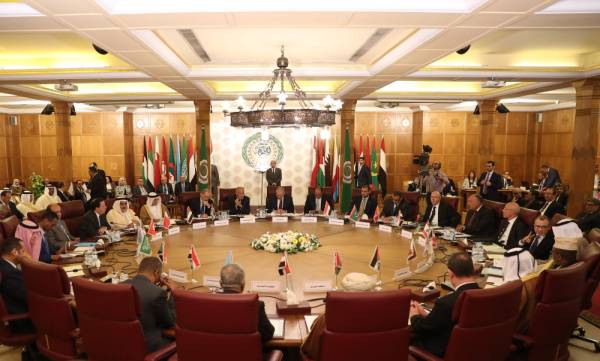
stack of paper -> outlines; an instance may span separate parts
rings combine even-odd
[[[274,327],[274,331],[273,338],[276,339],[280,339],[284,338],[285,323],[285,319],[275,318],[270,318],[269,320]]]
[[[312,315],[305,315],[304,317],[307,329],[310,331],[312,328],[314,322],[318,317],[320,315],[314,315],[310,314]]]

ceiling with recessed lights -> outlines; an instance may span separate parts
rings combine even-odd
[[[295,78],[310,99],[317,100],[328,94],[340,99],[359,99],[359,109],[377,108],[377,103],[390,101],[439,109],[459,110],[480,99],[502,99],[517,109],[548,109],[559,106],[571,106],[574,100],[570,85],[573,80],[600,75],[600,0],[347,0],[342,3],[305,0],[299,2],[232,0],[208,1],[168,0],[0,0],[0,112],[19,112],[39,106],[52,99],[90,105],[114,103],[115,107],[147,101],[177,104],[194,99],[231,100],[242,94],[246,98],[256,97],[269,80],[283,44]],[[78,91],[59,91],[53,85],[68,81],[78,86]],[[482,87],[481,83],[490,79],[505,81],[505,85],[497,88]],[[105,56],[93,49],[92,43],[109,52]],[[468,45],[470,49],[462,56],[455,52]]]

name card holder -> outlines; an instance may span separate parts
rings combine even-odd
[[[412,239],[412,232],[406,230],[402,230],[401,233],[401,237],[403,238]]]
[[[345,226],[344,225],[344,219],[333,218],[329,218],[328,224],[331,225]]]
[[[250,290],[251,292],[260,293],[279,293],[281,290],[281,282],[279,281],[251,281],[251,285]]]
[[[174,226],[176,227],[172,227],[168,229],[168,235],[174,235],[180,233],[180,231],[181,231],[179,226]]]
[[[360,228],[369,229],[370,227],[370,223],[361,221],[359,221],[355,222],[355,228]]]
[[[306,281],[304,285],[304,292],[307,293],[315,293],[326,292],[332,290],[332,287],[331,280],[314,280],[310,281]]]
[[[390,233],[392,233],[392,227],[387,225],[380,224],[378,228],[379,230],[380,231]]]
[[[215,220],[213,224],[216,227],[225,226],[229,225],[229,219],[225,219],[223,220]]]
[[[179,271],[171,269],[170,269],[168,273],[168,277],[172,280],[179,283],[188,283],[188,277],[186,272]]]
[[[273,216],[272,219],[272,223],[287,223],[288,221],[288,217],[286,216]]]
[[[417,243],[419,246],[424,247],[426,246],[427,242],[426,238],[423,237],[419,237]]]
[[[203,286],[206,287],[211,287],[220,288],[221,286],[220,282],[220,278],[217,276],[203,276]]]
[[[203,229],[207,227],[207,223],[205,222],[199,222],[197,223],[193,223],[192,225],[192,229],[194,230]]]
[[[412,273],[409,268],[410,267],[404,267],[394,271],[393,278],[393,280],[400,280],[407,277],[411,275]]]
[[[256,223],[256,218],[254,217],[243,217],[241,218],[240,219],[240,224],[251,224]]]
[[[313,216],[302,216],[301,219],[301,223],[317,223],[317,217]]]

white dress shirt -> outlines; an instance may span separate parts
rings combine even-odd
[[[432,209],[430,214],[430,218],[433,212],[435,212],[430,222],[430,225],[435,226],[436,226],[440,223],[438,222],[439,210],[439,204],[435,205],[432,205]]]
[[[500,238],[499,241],[501,244],[506,245],[510,232],[517,218],[517,217],[511,218],[513,219],[508,220],[508,224],[504,232]]]

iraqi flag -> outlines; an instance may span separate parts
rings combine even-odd
[[[289,265],[287,257],[287,253],[283,253],[285,254],[281,257],[278,267],[278,272],[280,276],[282,276],[291,273],[291,269]]]
[[[377,245],[374,250],[369,266],[374,270],[376,271],[380,271],[381,262],[379,246]]]
[[[188,253],[188,259],[189,265],[191,270],[193,270],[200,267],[200,262],[196,252],[195,248],[192,244]]]
[[[334,271],[337,276],[340,272],[342,268],[342,262],[341,257],[338,251],[335,251],[333,256],[334,270]]]
[[[327,216],[327,214],[328,216],[331,210],[329,203],[326,201],[325,200],[325,205],[323,210],[323,214]]]
[[[381,192],[382,196],[385,196],[387,192],[387,170],[386,172],[387,167],[386,156],[385,151],[384,138],[382,137],[380,148],[379,166],[378,173],[378,179]]]

